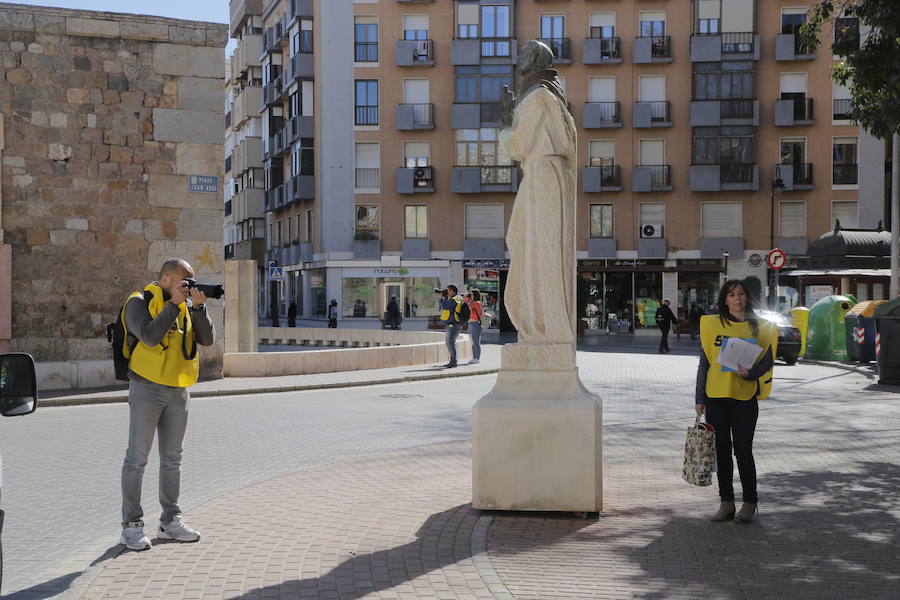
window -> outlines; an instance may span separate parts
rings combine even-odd
[[[697,17],[695,33],[699,35],[718,35],[720,32],[720,4],[719,0],[700,0],[696,3]]]
[[[553,52],[555,58],[570,58],[568,41],[565,37],[565,17],[561,15],[542,15],[540,18],[540,39],[549,46]]]
[[[499,6],[481,5],[481,26],[482,32],[481,53],[482,57],[507,57],[511,55],[510,24],[510,6],[503,5]]]
[[[403,104],[425,105],[429,104],[429,79],[403,79]],[[432,120],[422,121],[416,118],[416,122],[429,122]]]
[[[723,70],[723,63],[695,63],[693,78],[693,100],[747,99],[752,99],[756,97],[755,86],[755,75],[753,64],[735,61],[728,64],[728,70]]]
[[[292,243],[293,239],[293,217],[289,216],[287,219],[287,241]]]
[[[860,46],[860,37],[859,20],[854,17],[840,17],[835,19],[834,28],[834,48],[835,54],[840,55],[840,50],[858,50]]]
[[[791,34],[796,35],[800,33],[800,27],[806,22],[808,7],[781,8],[781,34]]]
[[[408,41],[415,40],[423,41],[428,39],[429,20],[427,15],[403,15],[403,39]]]
[[[355,146],[355,187],[366,192],[376,192],[380,186],[380,148],[378,143],[364,142],[358,142]]]
[[[308,20],[301,20],[300,29],[291,37],[291,55],[299,53],[313,53],[313,40],[312,21]]]
[[[611,166],[615,165],[615,140],[589,140],[589,166]]]
[[[465,4],[457,3],[456,7],[457,21],[457,38],[478,38],[479,8],[479,4]]]
[[[706,238],[742,237],[742,206],[740,202],[702,202],[701,207],[701,237]]]
[[[314,175],[314,151],[312,147],[312,139],[303,138],[301,142],[295,145],[291,154],[291,172],[292,176],[303,175]]]
[[[356,80],[355,85],[355,125],[378,125],[379,121],[378,114],[378,80]]]
[[[379,227],[378,206],[372,205],[356,205],[356,224],[355,228],[358,235],[364,232],[368,234],[377,234]]]
[[[752,127],[695,127],[693,141],[693,164],[748,164],[755,163],[755,138]]]
[[[615,77],[589,77],[589,102],[595,103],[598,102],[614,102],[616,99],[616,81]]]
[[[641,166],[646,166],[665,165],[665,140],[639,140],[640,157],[639,158]]]
[[[277,220],[277,235],[276,242],[277,240],[277,245],[281,245],[283,240],[283,224],[282,220]]]
[[[805,222],[805,202],[780,202],[780,218],[779,229],[781,237],[806,237]]]
[[[404,164],[406,168],[424,167],[430,165],[430,150],[428,142],[404,142]]]
[[[405,238],[410,239],[424,239],[428,237],[427,217],[428,207],[424,205],[409,205],[405,207]]]
[[[833,121],[851,121],[851,96],[848,88],[833,81],[832,84],[833,108]]]
[[[665,36],[665,22],[666,16],[665,11],[641,11],[640,16],[640,37],[656,37]]]
[[[512,180],[512,173],[513,165],[512,161],[499,146],[498,139],[498,129],[484,128],[474,130],[464,129],[456,130],[456,166],[481,166],[481,184],[510,184]]]
[[[306,210],[306,242],[313,242],[313,210]]]
[[[664,237],[665,212],[665,203],[640,203],[639,211],[641,231],[641,235],[645,237]],[[654,235],[650,236],[645,236],[652,230]],[[648,225],[653,227],[648,229]]]
[[[354,58],[355,62],[378,62],[378,31],[377,18],[368,16],[356,16],[354,19],[354,28],[355,50]]]
[[[591,13],[589,17],[589,34],[591,38],[611,38],[615,37],[616,19],[615,13]]]
[[[858,185],[857,147],[857,138],[853,137],[837,137],[833,139],[833,177],[832,181],[833,185]]]
[[[590,238],[609,238],[614,237],[613,228],[613,217],[614,205],[610,204],[592,204],[590,207]]]
[[[505,235],[504,204],[466,204],[465,209],[465,239],[503,239]]]
[[[669,104],[666,100],[666,81],[665,76],[640,76],[639,83],[639,92],[640,102],[650,103],[651,121],[658,122],[666,122],[670,121],[669,110]]]
[[[832,221],[839,220],[841,228],[858,228],[858,202],[854,201],[836,201],[832,203]]]

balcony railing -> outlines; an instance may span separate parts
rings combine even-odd
[[[833,120],[851,120],[851,99],[833,99]]]
[[[671,165],[641,165],[642,168],[650,169],[651,177],[651,189],[659,189],[671,187]]]
[[[722,52],[727,54],[736,53],[750,53],[754,51],[754,46],[755,34],[751,32],[727,32],[722,34]]]
[[[508,37],[483,37],[481,40],[481,57],[511,57],[513,45],[516,39]]]
[[[651,41],[651,59],[658,59],[671,58],[671,36],[643,36],[649,38]]]
[[[570,38],[542,38],[538,40],[547,45],[552,51],[555,60],[570,60],[572,56],[571,53]]]
[[[516,166],[480,166],[481,176],[481,185],[508,185],[512,183],[512,173]]]
[[[720,118],[725,119],[754,119],[754,112],[755,101],[751,99],[724,99],[720,101]]]
[[[434,60],[433,48],[434,44],[432,39],[425,40],[401,40],[414,45],[412,60],[413,64],[424,63],[432,63]]]
[[[813,98],[794,98],[794,121],[809,121],[813,120]]]
[[[621,170],[619,165],[594,165],[592,160],[587,166],[600,170],[600,183],[602,187],[621,187]]]
[[[815,50],[807,46],[803,41],[800,35],[796,34],[794,36],[794,51],[795,55],[801,56],[805,55],[814,54]]]
[[[654,101],[646,103],[650,105],[651,115],[651,123],[671,122],[670,113],[670,101]]]
[[[355,187],[358,189],[378,189],[380,186],[380,168],[355,168]]]
[[[858,164],[833,164],[833,174],[832,183],[838,185],[854,185],[858,184]]]
[[[355,106],[355,125],[379,125],[378,112],[378,106]]]
[[[413,108],[413,122],[415,126],[434,125],[434,120],[433,113],[434,105],[430,103],[416,103],[412,104],[405,104],[402,106],[409,106]]]
[[[355,42],[355,54],[354,58],[355,62],[378,62],[378,42]]]
[[[591,28],[591,39],[600,39],[600,58],[603,60],[621,59],[621,42],[619,37],[600,37],[600,27]]]
[[[616,123],[620,123],[620,101],[606,101],[604,102],[594,102],[588,103],[593,107],[595,114],[598,113],[602,122]]]
[[[720,163],[720,183],[727,184],[749,184],[753,182],[754,167],[754,163]]]
[[[794,185],[812,185],[813,179],[813,165],[808,163],[792,163],[793,173],[792,181]]]

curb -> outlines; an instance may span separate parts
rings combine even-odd
[[[494,374],[499,373],[499,368],[436,373],[419,376],[406,376],[367,380],[313,384],[306,384],[258,387],[227,390],[203,390],[190,393],[192,398],[290,392],[368,386],[372,385],[404,383],[431,380]],[[60,397],[43,399],[39,401],[41,407],[56,407],[86,405],[118,403],[127,402],[128,398],[127,390],[117,395],[95,396]]]
[[[799,358],[798,363],[822,366],[826,366],[860,374],[872,380],[876,379],[877,373],[874,368],[869,368],[845,363],[803,358]]]

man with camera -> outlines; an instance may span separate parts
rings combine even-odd
[[[463,297],[459,295],[457,286],[450,284],[444,289],[435,289],[434,292],[441,294],[440,306],[441,310],[441,319],[445,325],[445,339],[449,354],[449,361],[444,367],[449,368],[453,368],[457,367],[457,362],[456,339],[461,329],[462,325],[460,316],[461,306],[464,302]]]
[[[129,360],[129,407],[130,413],[129,442],[122,471],[123,510],[121,543],[131,550],[148,550],[152,545],[143,530],[141,499],[142,479],[154,436],[157,431],[160,459],[159,497],[162,508],[158,537],[183,542],[197,542],[201,535],[182,521],[178,499],[180,491],[180,468],[190,397],[187,388],[197,382],[199,371],[197,344],[208,346],[214,342],[214,327],[206,309],[207,293],[219,293],[222,287],[199,284],[193,281],[194,271],[183,259],[171,259],[164,263],[159,274],[159,281],[148,284],[142,292],[135,292],[129,297],[123,310],[126,332],[137,339]]]

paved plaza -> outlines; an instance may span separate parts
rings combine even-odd
[[[44,408],[28,419],[0,421],[5,467],[4,593],[10,598],[456,598],[900,598],[900,555],[898,550],[900,469],[900,397],[858,373],[813,364],[776,368],[776,396],[763,402],[755,447],[760,477],[761,517],[753,525],[711,524],[705,518],[717,505],[715,488],[694,488],[679,479],[684,433],[691,420],[696,356],[687,351],[667,356],[602,348],[578,353],[584,383],[604,399],[604,512],[581,519],[571,515],[480,512],[471,509],[470,417],[472,404],[493,384],[493,375],[335,389],[194,399],[184,458],[183,503],[187,520],[205,535],[198,544],[157,543],[149,553],[122,552],[116,544],[119,505],[118,476],[126,437],[127,407],[123,404]],[[144,495],[147,525],[155,525],[157,464],[154,458],[145,477]]]

